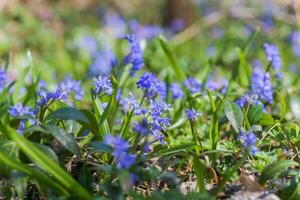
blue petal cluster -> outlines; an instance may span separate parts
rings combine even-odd
[[[6,82],[7,76],[6,72],[4,68],[0,68],[0,91],[4,89],[6,85]]]
[[[22,103],[18,103],[18,104],[14,106],[10,106],[8,110],[9,114],[13,117],[20,117],[26,115],[30,116],[34,118],[35,116],[34,111],[31,107],[27,106],[23,106],[23,104]],[[20,133],[22,133],[23,129],[25,128],[26,122],[28,120],[22,119],[20,122],[20,124],[17,130]],[[30,120],[31,123],[34,123],[34,120]]]
[[[155,138],[162,144],[166,144],[165,139],[164,141],[164,136],[162,133],[163,130],[170,125],[170,118],[164,115],[166,111],[170,110],[171,108],[172,107],[164,102],[157,102],[156,100],[152,100],[154,101],[151,101],[151,109],[150,114],[152,119],[150,123],[150,134]]]
[[[105,92],[107,96],[108,95],[112,95],[113,91],[112,85],[110,79],[108,77],[104,76],[100,76],[96,77],[98,78],[94,77],[93,82],[90,83],[95,86],[94,92],[99,95],[100,93]]]
[[[59,85],[59,89],[65,93],[68,96],[72,94],[74,94],[75,99],[78,100],[82,100],[84,93],[84,92],[81,85],[81,81],[72,80],[68,75]]]
[[[273,89],[271,81],[270,73],[266,73],[259,68],[254,68],[252,75],[251,81],[251,85],[252,95],[255,101],[256,100],[260,100],[265,101],[269,103],[272,103],[273,101]]]
[[[195,79],[191,77],[189,77],[189,78],[185,80],[183,84],[190,92],[191,93],[193,94],[201,91],[201,83],[199,82]]]
[[[278,47],[276,45],[269,43],[264,43],[264,49],[267,56],[267,60],[270,62],[271,62],[273,68],[277,74],[277,76],[280,76],[280,69],[282,65],[282,61],[281,56],[280,56]]]
[[[183,91],[179,85],[180,84],[175,83],[171,83],[173,84],[170,84],[170,90],[172,97],[172,99],[180,99],[184,96],[184,92]]]
[[[119,135],[115,137],[113,135],[109,134],[105,136],[104,141],[107,145],[111,146],[114,150],[113,151],[113,156],[117,165],[118,168],[121,169],[127,169],[134,163],[136,159],[136,155],[128,153],[129,147],[130,147],[129,142],[125,140]]]
[[[242,130],[241,132],[240,139],[243,141],[245,149],[248,149],[250,146],[250,154],[253,155],[257,152],[258,152],[258,149],[256,145],[256,140],[257,142],[256,136],[253,132],[249,131],[246,134],[246,132]]]
[[[163,96],[162,99],[166,94],[166,92],[165,85],[162,85],[159,81],[155,75],[149,72],[145,72],[147,73],[142,74],[140,78],[136,83],[137,87],[145,91],[147,97],[151,98],[152,97],[157,94],[161,94]]]
[[[190,108],[192,109],[187,109],[186,108],[185,113],[188,119],[195,121],[199,120],[198,119],[198,115],[199,117],[200,113],[196,112],[194,108]]]
[[[67,97],[62,90],[58,89],[56,89],[56,90],[48,92],[47,92],[44,90],[39,90],[38,89],[37,94],[39,98],[37,102],[37,105],[40,107],[42,107],[54,101],[60,100],[65,101],[67,100]]]
[[[139,43],[136,38],[132,33],[131,35],[127,35],[124,37],[130,44],[131,48],[131,52],[127,55],[125,56],[124,61],[123,59],[124,64],[131,64],[132,66],[130,71],[130,75],[133,76],[134,76],[135,72],[139,70],[143,67],[144,63],[143,58],[143,52]]]

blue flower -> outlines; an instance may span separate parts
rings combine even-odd
[[[124,61],[123,59],[124,64],[131,64],[132,66],[130,73],[131,76],[134,76],[135,72],[141,69],[144,65],[143,56],[143,52],[141,48],[139,43],[133,34],[129,35],[126,35],[124,38],[130,43],[131,47],[131,52],[127,55],[125,56]]]
[[[136,35],[137,39],[141,40],[142,39],[150,39],[154,37],[163,32],[162,28],[159,27],[154,25],[143,25],[139,24],[136,20],[130,20],[129,23],[129,27],[131,31],[132,32]]]
[[[147,95],[145,96],[150,97],[152,97],[157,94],[158,94],[158,90],[162,90],[161,85],[159,85],[159,82],[156,76],[153,74],[149,72],[145,72],[147,73],[142,74],[140,78],[136,83],[137,87],[145,91]]]
[[[172,99],[181,99],[184,95],[184,93],[180,87],[179,84],[175,83],[171,83],[173,84],[170,84],[170,91],[172,95]]]
[[[19,117],[27,115],[34,118],[35,116],[34,110],[31,107],[27,106],[23,106],[23,104],[22,103],[18,103],[18,104],[14,106],[10,106],[8,110],[9,114],[13,117]],[[17,130],[20,134],[21,134],[24,128],[25,128],[26,122],[28,120],[22,119],[20,122],[19,126]],[[31,123],[33,124],[36,121],[31,119],[30,122]]]
[[[250,146],[250,154],[253,155],[257,152],[258,152],[258,148],[256,146],[256,142],[257,140],[255,134],[250,131],[249,130],[246,134],[246,132],[242,130],[241,132],[240,139],[243,141],[245,149],[249,148]]]
[[[34,112],[33,112],[32,108],[31,108],[28,106],[23,106],[23,104],[22,103],[18,103],[18,104],[14,106],[10,106],[8,110],[9,114],[13,117],[18,117],[26,115],[32,116],[32,117],[34,116]]]
[[[188,89],[189,89],[190,93],[196,93],[201,91],[201,83],[199,82],[195,79],[191,77],[190,77],[184,81],[183,85]]]
[[[4,68],[0,68],[0,91],[1,91],[5,88],[6,84],[7,75],[5,69]]]
[[[112,154],[114,158],[118,168],[123,169],[127,169],[134,163],[136,159],[136,155],[128,153],[129,146],[129,142],[125,140],[119,135],[115,137],[110,134],[109,134],[105,136],[104,141],[106,144],[110,146],[114,149]]]
[[[108,95],[112,95],[113,91],[112,85],[110,79],[105,76],[98,76],[96,79],[94,76],[94,82],[91,82],[91,84],[95,86],[94,92],[99,95],[100,93],[104,92]]]
[[[136,122],[133,122],[133,126],[132,129],[133,131],[138,133],[143,136],[148,134],[149,130],[148,132],[148,124],[147,119],[144,118],[140,123]]]
[[[108,41],[104,42],[102,47],[99,51],[95,52],[92,56],[93,60],[90,66],[89,73],[90,71],[91,76],[98,76],[102,74],[109,75],[112,69],[112,68],[116,66],[117,62],[115,55],[109,43],[107,42]]]
[[[37,105],[40,107],[42,107],[46,105],[51,102],[59,100],[65,101],[67,100],[67,96],[59,89],[56,89],[56,90],[48,92],[47,92],[44,90],[39,90],[38,89],[37,94],[39,98],[37,102]]]
[[[271,62],[273,68],[276,72],[280,72],[279,71],[282,65],[282,60],[279,53],[278,47],[272,44],[268,43],[264,43],[264,49],[267,56],[267,60],[270,62]]]
[[[125,34],[126,30],[126,23],[123,17],[118,15],[114,13],[108,12],[105,16],[105,24],[107,27],[111,35],[118,38]]]
[[[84,93],[84,92],[81,86],[81,81],[72,80],[70,77],[66,77],[59,85],[59,89],[65,93],[68,96],[72,94],[74,94],[76,100],[82,100]]]
[[[251,92],[255,95],[258,97],[258,100],[263,100],[269,103],[272,103],[273,101],[273,91],[270,74],[268,72],[266,73],[259,68],[257,67],[253,69],[253,71],[251,79]]]
[[[190,108],[192,109],[186,109],[185,112],[186,115],[189,120],[197,121],[198,119],[198,115],[199,117],[200,113],[197,113],[194,108]]]

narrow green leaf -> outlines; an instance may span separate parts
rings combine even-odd
[[[90,194],[71,176],[54,161],[48,158],[48,156],[42,152],[37,148],[29,141],[25,138],[21,136],[13,129],[8,126],[4,126],[1,122],[0,124],[0,128],[1,132],[5,133],[10,139],[14,141],[17,145],[32,161],[36,163],[53,176],[57,181],[59,183],[75,195],[83,199],[90,199],[92,198]]]
[[[285,98],[280,92],[276,91],[275,92],[277,97],[278,97],[281,107],[281,116],[280,120],[283,120],[285,117],[287,110],[287,104]]]
[[[35,170],[20,162],[16,159],[9,156],[0,151],[0,159],[1,163],[2,163],[13,169],[28,175],[29,176],[37,180],[40,184],[45,186],[46,187],[50,187],[56,191],[64,195],[68,195],[70,193],[59,184],[55,181],[49,178],[44,174],[37,170]]]
[[[159,36],[159,42],[162,48],[170,63],[172,68],[172,70],[174,74],[179,81],[184,81],[186,78],[185,74],[178,64],[175,58],[175,56],[171,49],[167,43],[165,38],[163,36]]]
[[[251,105],[248,112],[247,116],[250,124],[254,124],[260,120],[262,118],[263,114],[263,107],[260,105]]]
[[[93,100],[93,106],[95,111],[96,117],[98,121],[98,124],[100,128],[100,132],[102,136],[105,134],[106,134],[110,133],[110,129],[108,123],[106,119],[109,112],[104,112],[101,102],[98,98],[97,98]],[[109,104],[108,106],[110,106]],[[107,108],[108,110],[108,107]]]
[[[213,98],[210,90],[207,89],[207,92],[211,106],[212,112],[215,112],[216,110],[216,106]]]
[[[292,166],[299,166],[299,164],[297,162],[289,160],[279,160],[269,165],[263,170],[261,175],[259,179],[259,183],[262,185],[266,183],[268,179],[274,178],[275,175],[280,172],[287,169],[288,168]]]
[[[188,152],[190,149],[194,148],[195,144],[196,143],[187,143],[189,144],[184,144],[176,146],[171,147],[154,152],[149,155],[150,158],[157,156],[164,156],[171,155],[184,152]]]
[[[204,192],[206,191],[205,186],[205,165],[202,163],[201,162],[197,156],[194,156],[193,161],[193,168],[197,177],[197,185],[199,192]]]
[[[224,103],[224,111],[227,118],[234,129],[237,133],[239,133],[243,123],[243,113],[239,106],[233,102],[231,101],[225,100]]]

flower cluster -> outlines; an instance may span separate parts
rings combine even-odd
[[[145,93],[146,97],[151,98],[156,95],[159,94],[163,99],[166,94],[165,87],[165,85],[161,84],[155,75],[149,72],[145,72],[147,73],[142,74],[140,78],[136,83],[137,87],[145,91]]]
[[[112,95],[113,91],[112,85],[110,79],[108,77],[104,76],[100,76],[96,77],[98,78],[94,77],[93,82],[90,83],[95,86],[94,92],[99,95],[100,93],[105,92],[107,96],[108,95]]]
[[[6,84],[6,76],[7,78],[6,72],[4,68],[0,68],[0,91],[4,89]]]
[[[191,77],[189,77],[189,78],[185,80],[183,84],[190,92],[191,93],[193,94],[201,91],[201,83],[199,82],[195,79]]]
[[[64,94],[68,96],[72,94],[74,94],[75,99],[78,100],[82,100],[84,93],[84,92],[81,85],[81,81],[72,80],[70,77],[66,77],[61,83],[60,81],[59,88]]]
[[[184,93],[179,85],[180,84],[175,83],[171,83],[173,84],[170,84],[170,90],[172,97],[172,99],[181,99],[184,95]]]
[[[250,154],[253,155],[257,152],[258,152],[258,147],[257,149],[256,142],[257,140],[255,134],[253,132],[249,131],[246,134],[246,132],[242,130],[241,133],[240,138],[243,142],[245,149],[251,148],[250,149]]]
[[[117,165],[118,168],[121,169],[127,169],[134,163],[136,159],[136,155],[128,153],[129,147],[130,147],[129,142],[125,140],[119,135],[115,137],[113,135],[109,134],[107,136],[106,134],[104,141],[105,143],[113,148],[113,156]]]
[[[251,78],[251,89],[247,94],[236,101],[237,104],[241,107],[245,106],[248,101],[253,103],[257,105],[259,104],[263,105],[263,101],[267,103],[272,103],[273,101],[273,90],[270,73],[269,72],[265,72],[259,67],[261,66],[255,66],[253,70]]]
[[[27,115],[33,118],[35,117],[34,110],[28,106],[23,106],[23,104],[22,103],[18,103],[18,104],[14,106],[10,106],[8,110],[10,116],[15,117],[21,117]],[[17,130],[19,133],[23,133],[22,132],[25,127],[26,123],[27,120],[23,119],[20,122],[20,124]],[[34,120],[29,120],[32,123],[34,123]]]
[[[46,90],[39,90],[38,89],[37,94],[39,98],[37,102],[37,104],[39,107],[43,107],[48,104],[58,100],[66,101],[67,99],[67,97],[62,90],[58,89],[48,92],[44,91]]]
[[[131,48],[131,52],[127,55],[125,56],[124,61],[123,59],[124,64],[131,64],[132,66],[130,72],[131,76],[134,76],[135,72],[139,70],[143,67],[144,63],[143,58],[143,52],[139,43],[134,35],[127,35],[124,37],[130,44]]]
[[[273,99],[273,90],[271,80],[270,73],[266,72],[265,74],[260,68],[254,68],[252,75],[251,82],[251,88],[252,92],[256,97],[258,100],[262,100],[268,102],[268,103],[272,103]]]
[[[280,69],[282,65],[282,60],[280,56],[279,51],[277,46],[269,43],[264,43],[264,49],[267,56],[268,61],[272,63],[271,64],[278,77],[281,77],[280,70]]]
[[[185,113],[188,119],[190,120],[197,121],[198,117],[200,114],[201,113],[196,112],[194,108],[190,108],[192,109],[186,109]]]

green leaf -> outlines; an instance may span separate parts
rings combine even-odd
[[[45,124],[47,125],[42,125],[43,127],[44,128],[62,144],[65,148],[79,157],[80,157],[80,151],[78,146],[75,140],[71,134],[67,134],[67,132],[63,129],[54,125],[50,124]]]
[[[172,70],[174,73],[174,74],[179,81],[184,81],[186,78],[185,74],[178,64],[175,58],[175,56],[171,49],[167,43],[165,38],[163,36],[159,36],[159,42],[163,50],[171,65],[172,69]]]
[[[212,112],[215,112],[216,110],[216,106],[213,98],[210,90],[207,89],[207,92],[211,106]]]
[[[243,123],[243,113],[239,106],[233,102],[231,101],[225,100],[224,103],[224,111],[227,118],[234,129],[237,133],[239,133]]]
[[[270,114],[266,113],[263,113],[263,114],[259,121],[258,122],[259,125],[268,126],[272,126],[276,123],[275,122],[273,118]]]
[[[197,156],[194,156],[193,161],[193,168],[197,177],[197,186],[199,190],[199,192],[204,192],[206,191],[205,186],[205,165],[201,162]]]
[[[171,147],[156,151],[155,151],[148,156],[151,158],[157,156],[166,156],[180,153],[184,152],[188,152],[190,149],[194,148],[195,144],[196,143],[189,143],[187,144],[183,144],[176,146]]]
[[[32,142],[33,145],[48,156],[49,158],[58,163],[59,163],[59,160],[56,154],[52,149],[45,145],[37,143]]]
[[[24,175],[24,174],[19,172],[13,171],[11,174],[11,175],[13,182],[13,183],[18,194],[18,196],[20,199],[24,199],[25,194],[27,187],[27,182],[29,178],[28,176]]]
[[[92,151],[93,152],[104,152],[111,153],[113,149],[112,148],[112,147],[108,145],[103,142],[92,142],[88,144],[90,145],[89,146],[93,148]]]
[[[71,176],[54,161],[48,158],[48,156],[37,148],[29,141],[25,138],[21,136],[13,129],[6,125],[5,127],[1,122],[0,124],[0,128],[1,132],[6,134],[10,139],[14,141],[17,145],[29,158],[43,169],[53,176],[57,181],[60,184],[69,191],[75,195],[83,199],[88,199],[88,200],[92,198],[91,196],[86,189],[85,189]]]
[[[1,163],[2,163],[13,169],[28,175],[28,176],[33,178],[37,180],[40,184],[45,186],[45,188],[48,188],[49,187],[55,190],[55,191],[64,195],[68,195],[69,193],[68,191],[55,181],[46,176],[45,174],[28,166],[20,162],[15,158],[13,158],[9,156],[1,151],[0,152],[0,159]]]
[[[287,110],[287,104],[285,98],[280,92],[276,91],[275,92],[277,97],[278,97],[281,107],[281,116],[280,120],[283,120],[285,117]]]
[[[261,175],[259,179],[259,183],[262,185],[266,183],[268,179],[274,178],[275,175],[280,172],[287,169],[288,168],[292,166],[299,166],[299,164],[297,162],[289,160],[279,160],[269,165],[263,170]]]
[[[51,120],[55,119],[64,120],[74,120],[76,121],[84,127],[91,129],[94,133],[97,133],[97,131],[94,125],[93,124],[85,114],[85,113],[82,112],[74,108],[69,107],[65,107],[57,110],[49,114],[45,119],[46,120]]]
[[[260,105],[251,105],[248,112],[247,116],[250,123],[250,124],[254,124],[260,120],[262,118],[263,114],[263,107]]]
[[[95,110],[96,118],[100,127],[100,132],[102,136],[105,134],[106,134],[110,133],[110,129],[107,121],[107,117],[109,113],[108,110],[110,106],[110,104],[109,104],[104,112],[101,101],[100,102],[99,98],[97,98],[93,100],[93,106]]]

